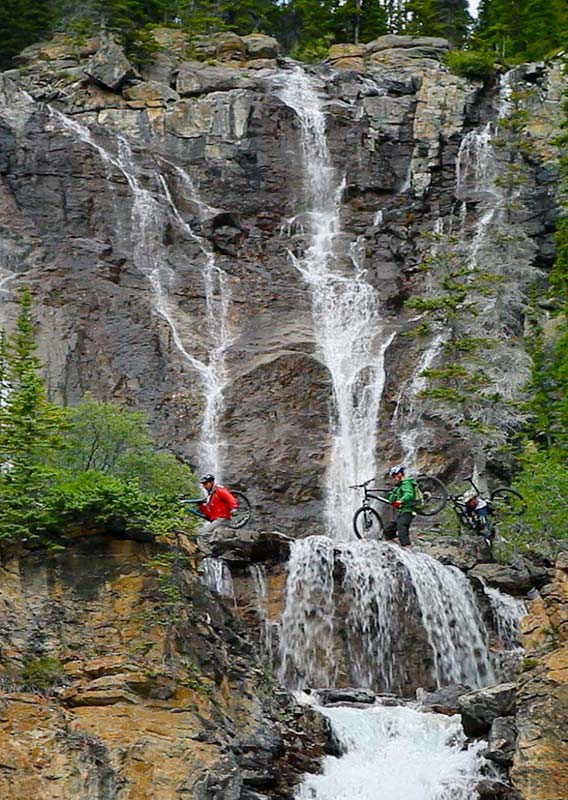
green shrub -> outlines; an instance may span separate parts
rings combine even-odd
[[[21,682],[23,691],[35,691],[45,693],[61,683],[64,676],[64,669],[62,664],[58,659],[51,657],[39,657],[28,656],[24,658]]]
[[[491,54],[473,51],[455,50],[449,52],[445,58],[445,63],[450,72],[459,76],[472,79],[477,79],[486,81],[493,77],[495,70],[494,60]]]
[[[290,55],[292,58],[305,63],[317,63],[322,61],[327,57],[330,45],[332,41],[333,37],[328,35],[322,37],[297,46],[291,51]]]
[[[136,480],[127,480],[95,471],[88,471],[75,476],[62,472],[56,475],[41,499],[41,508],[35,526],[38,532],[58,532],[63,528],[75,525],[116,527],[123,530],[141,529],[157,535],[164,534],[176,529],[188,529],[191,525],[187,513],[178,505],[176,495],[149,495],[142,492]]]

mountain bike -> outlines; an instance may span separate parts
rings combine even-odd
[[[243,492],[230,490],[237,501],[238,505],[236,509],[231,513],[231,517],[227,522],[227,527],[234,530],[244,527],[250,520],[252,513],[252,509],[250,501]],[[204,497],[198,498],[180,498],[180,503],[186,506],[186,511],[190,514],[195,516],[205,521],[208,521],[205,515],[199,509],[191,506],[204,502]]]
[[[469,508],[467,496],[471,494],[470,488],[456,495],[448,494],[447,499],[457,518],[460,530],[465,530],[483,536],[490,545],[495,535],[495,528],[507,515],[520,516],[526,511],[526,502],[520,493],[508,487],[498,487],[491,492],[488,498],[484,496],[470,474],[464,479],[475,492],[474,496],[484,501],[489,514],[482,516]]]
[[[382,539],[384,527],[382,518],[378,511],[370,505],[375,500],[391,506],[388,496],[394,487],[368,487],[376,479],[372,478],[361,484],[348,487],[354,489],[363,489],[364,493],[362,504],[355,512],[353,519],[354,534],[360,539]],[[439,479],[429,475],[421,474],[414,479],[418,487],[419,501],[415,512],[421,516],[432,516],[438,513],[446,506],[448,495],[446,487]]]

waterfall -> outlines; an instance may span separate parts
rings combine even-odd
[[[272,659],[274,648],[274,626],[268,616],[266,606],[268,595],[266,580],[266,573],[264,565],[258,564],[250,564],[250,571],[256,594],[256,608],[261,630],[261,647],[263,654]]]
[[[423,553],[410,554],[402,549],[397,549],[397,557],[406,567],[415,591],[424,627],[434,656],[434,674],[437,686],[443,686],[452,683],[462,683],[475,687],[491,683],[495,678],[488,650],[488,636],[471,586],[467,578],[458,568],[445,566],[435,559]]]
[[[286,588],[286,603],[280,626],[280,663],[278,675],[280,681],[293,688],[300,688],[305,684],[321,687],[332,685],[335,677],[335,666],[333,650],[334,581],[333,577],[334,561],[333,543],[328,537],[315,536],[302,540],[292,542],[288,566],[288,576]]]
[[[231,573],[227,565],[223,559],[207,557],[201,561],[203,571],[202,580],[205,585],[222,596],[235,600],[234,588]]]
[[[123,136],[115,135],[117,154],[113,153],[95,141],[92,131],[84,125],[49,107],[50,114],[66,129],[97,152],[105,163],[119,171],[126,180],[132,196],[131,239],[134,264],[148,280],[153,293],[155,311],[168,325],[176,348],[190,368],[198,374],[203,388],[203,404],[199,448],[199,463],[203,471],[212,471],[220,479],[226,448],[218,423],[222,412],[225,388],[228,380],[225,357],[232,340],[228,322],[230,293],[227,276],[216,264],[213,252],[206,240],[195,234],[188,223],[184,221],[174,201],[164,176],[157,172],[157,196],[144,188],[139,179],[131,145]],[[207,342],[207,358],[203,360],[192,354],[184,342],[173,310],[169,292],[174,276],[172,269],[166,265],[163,241],[163,230],[168,217],[172,217],[185,236],[197,243],[203,255],[204,264],[202,274],[205,291]],[[181,178],[184,188],[189,190],[190,198],[202,213],[207,207],[199,197],[189,177],[179,166],[174,165],[175,174]]]
[[[422,410],[419,402],[417,402],[419,393],[427,386],[427,379],[423,377],[423,372],[431,367],[441,350],[445,340],[444,332],[438,332],[431,340],[428,346],[421,356],[410,378],[402,387],[393,417],[393,426],[395,430],[399,431],[398,436],[403,452],[402,462],[411,470],[415,468],[420,448],[426,443],[427,434],[422,423]]]
[[[349,494],[349,484],[365,480],[374,475],[376,469],[375,452],[377,420],[385,381],[384,357],[395,334],[387,336],[380,315],[378,293],[365,279],[359,251],[351,249],[347,264],[341,265],[338,244],[340,229],[340,204],[344,184],[334,170],[326,140],[326,123],[322,102],[311,79],[301,69],[295,69],[278,85],[278,97],[296,113],[300,126],[301,159],[304,177],[304,195],[309,243],[303,256],[289,256],[311,290],[313,324],[318,356],[329,370],[333,390],[334,414],[332,441],[326,479],[326,519],[328,532],[336,539],[351,538],[351,506],[345,501]]]
[[[484,584],[483,589],[490,602],[497,634],[504,648],[510,650],[520,647],[520,622],[527,612],[525,604],[522,600],[503,593],[497,589]]]
[[[376,800],[381,797],[390,800],[472,800],[478,796],[476,786],[481,777],[483,741],[467,746],[459,718],[420,712],[405,707],[395,708],[374,707],[364,710],[337,707],[319,709],[331,722],[334,732],[345,752],[340,758],[329,756],[324,761],[323,774],[306,776],[295,794],[296,800],[342,800],[349,798],[360,800]]]
[[[399,691],[404,684],[407,668],[401,646],[406,624],[421,627],[430,652],[424,663],[431,663],[431,678],[437,687],[458,682],[478,687],[491,683],[495,677],[488,648],[488,635],[469,581],[457,568],[445,566],[424,553],[411,553],[392,545],[376,542],[334,544],[328,537],[311,537],[293,543],[290,556],[285,608],[280,629],[280,679],[291,688],[333,686],[340,661],[349,684],[384,691]],[[343,574],[340,579],[334,578],[335,571]]]

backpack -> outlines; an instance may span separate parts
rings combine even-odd
[[[414,496],[414,510],[419,513],[424,509],[425,503],[425,498],[423,493],[415,479],[411,479],[413,480]]]

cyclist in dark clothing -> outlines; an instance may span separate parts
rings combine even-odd
[[[401,547],[411,547],[410,534],[410,527],[416,512],[416,485],[413,478],[405,477],[405,466],[398,465],[389,469],[389,475],[395,485],[388,498],[395,510],[395,516],[392,522],[385,526],[384,535],[386,540],[393,540],[397,536]]]

